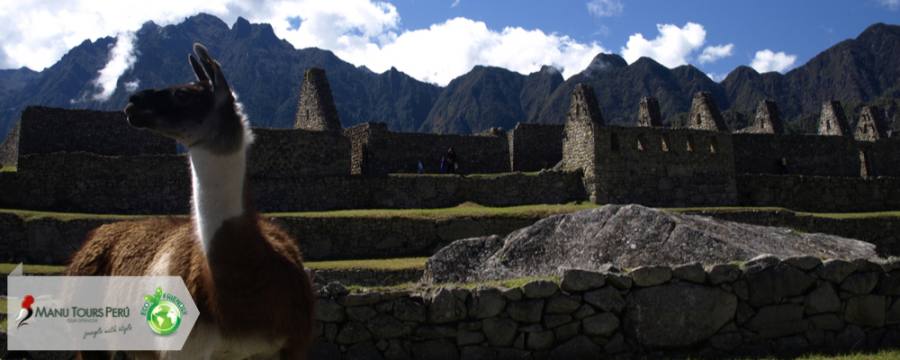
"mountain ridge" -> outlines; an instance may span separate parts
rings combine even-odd
[[[636,125],[640,97],[657,97],[665,123],[676,127],[686,117],[695,91],[710,91],[733,131],[748,125],[760,99],[775,99],[790,132],[811,132],[822,102],[833,99],[846,103],[845,110],[852,119],[864,104],[877,103],[896,119],[900,85],[900,55],[900,26],[880,23],[868,27],[855,39],[845,40],[820,53],[806,63],[784,74],[773,72],[760,74],[750,67],[738,66],[719,84],[691,64],[670,69],[649,58],[641,58],[629,65],[619,54],[598,54],[584,70],[566,80],[549,65],[527,75],[496,67],[478,66],[442,87],[417,80],[394,68],[379,74],[341,60],[331,51],[314,48],[296,49],[285,40],[277,38],[270,24],[253,24],[239,17],[231,27],[215,16],[199,13],[175,25],[160,26],[148,21],[135,34],[136,63],[118,79],[116,90],[107,102],[91,99],[99,91],[94,83],[98,71],[107,64],[110,48],[117,42],[112,36],[86,41],[71,49],[58,63],[37,73],[28,69],[0,70],[0,131],[9,132],[26,106],[35,105],[114,111],[122,109],[131,93],[126,84],[137,84],[136,89],[170,86],[194,80],[185,58],[194,42],[204,43],[219,60],[253,125],[271,127],[292,127],[303,74],[311,66],[325,68],[343,127],[371,121],[387,122],[389,130],[473,134],[496,126],[512,129],[517,122],[563,124],[572,91],[577,83],[592,83],[606,124]]]

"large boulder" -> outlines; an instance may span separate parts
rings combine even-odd
[[[871,258],[876,256],[874,244],[831,235],[795,232],[788,229],[744,224],[691,215],[684,215],[637,205],[608,205],[601,208],[548,217],[530,226],[511,233],[502,239],[496,236],[471,238],[456,241],[439,251],[426,263],[425,280],[433,283],[456,282],[473,282],[558,275],[560,267],[599,271],[604,263],[620,268],[633,268],[644,266],[695,263],[711,264],[750,260],[762,254],[769,254],[782,258],[805,256],[836,258]]]

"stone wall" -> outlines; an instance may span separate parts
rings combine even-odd
[[[825,136],[839,136],[851,138],[854,136],[853,135],[845,114],[839,101],[825,101],[823,105],[818,125],[818,134]]]
[[[763,256],[739,266],[727,263],[705,268],[698,263],[672,267],[642,267],[625,274],[611,268],[604,272],[560,269],[559,284],[546,280],[531,281],[520,288],[481,286],[471,290],[449,286],[418,294],[397,290],[350,294],[341,284],[317,285],[315,341],[308,356],[317,359],[363,358],[412,359],[594,359],[616,357],[634,358],[665,356],[717,357],[793,356],[801,353],[845,351],[897,346],[900,341],[900,262],[877,264],[866,260],[846,261],[806,257],[783,259]]]
[[[867,167],[866,171],[869,177],[885,176],[900,177],[900,136],[873,142],[857,142],[857,144],[864,155],[865,163]]]
[[[386,131],[386,126],[374,126],[365,123],[364,126],[350,131],[354,154],[350,157],[360,160],[360,165],[353,167],[360,169],[360,173],[369,175],[403,173],[416,173],[418,161],[422,161],[426,173],[439,174],[441,156],[446,155],[450,146],[455,150],[460,174],[487,174],[509,172],[510,166],[508,142],[506,137],[490,136],[471,136],[448,134],[441,135],[437,134],[397,132]]]
[[[792,174],[816,176],[833,176],[860,177],[860,150],[852,140],[844,137],[832,136],[804,135],[750,134],[731,134],[734,151],[734,173],[739,174],[780,174],[784,171],[780,165],[783,154],[787,158],[786,174]]]
[[[763,99],[758,105],[755,119],[755,123],[748,131],[752,133],[763,134],[782,134],[784,133],[782,120],[776,103],[767,99]]]
[[[550,125],[540,124],[518,123],[514,129],[508,132],[510,162],[512,171],[531,172],[552,168],[562,160],[562,139],[565,125]]]
[[[854,139],[861,141],[876,141],[886,139],[888,138],[888,127],[884,120],[883,113],[875,106],[865,106],[861,111],[860,116],[854,135]]]
[[[29,106],[22,113],[19,126],[18,157],[33,154],[48,154],[58,152],[87,152],[102,155],[114,156],[123,155],[129,156],[142,155],[173,155],[177,152],[175,140],[171,139],[150,131],[145,131],[129,126],[123,111],[112,112],[51,108],[39,106]]]
[[[729,131],[711,93],[709,92],[699,92],[694,95],[691,107],[687,127],[693,129],[727,132]]]
[[[638,126],[643,127],[662,127],[663,125],[657,98],[646,97],[641,99],[639,106],[639,111]]]
[[[351,147],[350,140],[339,132],[325,131],[316,131],[297,129],[271,129],[253,127],[255,140],[249,150],[248,164],[248,175],[252,178],[265,178],[280,179],[315,176],[342,176],[350,173],[351,167]]]
[[[667,207],[702,206],[729,206],[737,204],[734,177],[734,165],[731,137],[717,132],[682,129],[661,129],[657,128],[604,126],[595,132],[594,142],[596,165],[596,203],[606,203],[619,204],[636,203],[648,206]]]
[[[328,177],[251,177],[256,208],[264,212],[282,212],[385,208],[394,209],[451,207],[469,201],[488,206],[503,206],[564,203],[585,198],[580,172],[570,171],[562,172],[549,171],[536,175],[511,173],[491,175],[464,176],[448,175],[407,175],[371,176],[347,175]],[[0,208],[24,209],[97,214],[185,214],[189,212],[191,188],[188,158],[182,155],[136,156],[113,157],[82,153],[60,153],[51,155],[27,155],[20,157],[20,170],[16,172],[0,172]]]
[[[329,83],[324,69],[316,67],[312,67],[306,71],[304,77],[298,102],[298,108],[295,117],[294,128],[315,131],[328,131],[339,132],[343,129],[339,119],[338,111],[335,105]]]
[[[383,122],[368,122],[347,128],[343,130],[343,135],[351,140],[351,174],[364,174],[363,166],[366,165],[363,160],[367,156],[365,143],[372,132],[387,132],[387,124]]]
[[[17,122],[0,145],[0,166],[17,166],[18,160],[18,151],[19,131],[21,122]]]
[[[770,175],[736,175],[737,184],[738,202],[742,206],[760,207],[771,206],[783,207],[797,211],[820,212],[870,212],[900,209],[900,179],[893,177],[866,178],[805,176],[793,175],[784,176]]]
[[[423,269],[385,270],[359,269],[339,269],[329,270],[325,269],[323,270],[307,270],[314,282],[325,284],[332,282],[339,282],[342,284],[350,284],[362,286],[393,286],[408,283],[418,283],[422,277],[423,273]]]

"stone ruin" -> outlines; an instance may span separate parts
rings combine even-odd
[[[823,106],[818,125],[819,125],[818,134],[826,136],[836,136],[851,137],[852,135],[846,116],[839,101],[832,101],[823,102]]]
[[[889,138],[888,137],[888,129],[885,123],[884,118],[878,108],[874,106],[865,106],[862,111],[854,135],[854,139],[861,141],[875,141]]]
[[[597,100],[597,97],[591,84],[578,84],[573,92],[570,108],[567,114],[567,122],[573,121],[593,124],[603,126],[604,122]]]
[[[294,129],[301,129],[317,131],[328,131],[339,132],[343,129],[338,115],[338,111],[335,105],[326,74],[324,69],[316,67],[311,67],[306,73],[303,80],[298,105],[298,109],[295,118]]]
[[[773,100],[764,99],[758,104],[756,115],[756,124],[750,128],[748,132],[762,134],[784,134],[783,123],[776,104]]]
[[[728,129],[711,93],[709,92],[697,92],[694,96],[689,116],[687,127],[692,129],[717,131],[724,132],[728,132]]]
[[[645,127],[662,127],[663,125],[658,102],[656,98],[649,97],[641,98],[639,114],[638,126]]]

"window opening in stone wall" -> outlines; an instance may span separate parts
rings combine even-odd
[[[710,150],[713,154],[717,153],[718,142],[716,137],[711,137],[710,140]]]
[[[669,151],[669,142],[668,135],[663,134],[662,137],[662,151],[667,152]]]
[[[699,126],[700,124],[701,126],[701,116],[700,114],[696,114],[695,117],[695,125]]]
[[[644,142],[645,140],[643,134],[638,134],[637,141],[637,150],[641,151],[645,150]]]
[[[687,145],[686,151],[693,151],[694,143],[694,141],[693,136],[688,135],[687,140],[686,139]]]
[[[873,177],[876,175],[872,171],[871,164],[868,154],[864,151],[859,151],[860,165],[860,177],[865,178]]]
[[[618,137],[616,133],[611,133],[610,142],[610,150],[614,152],[619,151],[619,148]]]

